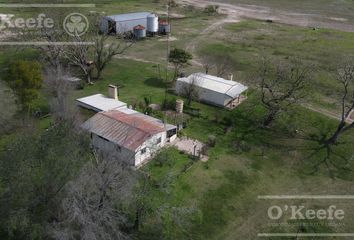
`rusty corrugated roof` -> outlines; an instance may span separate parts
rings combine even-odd
[[[164,127],[147,120],[143,117],[138,115],[131,115],[115,110],[110,111],[98,113],[83,124],[83,128],[114,143],[118,145],[134,151],[142,144],[151,137],[156,134],[165,131]]]
[[[145,30],[145,27],[141,25],[138,25],[134,27],[134,30]]]

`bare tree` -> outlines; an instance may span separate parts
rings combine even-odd
[[[208,54],[203,54],[201,57],[201,62],[202,64],[206,74],[209,74],[209,71],[215,67],[215,64],[212,56]]]
[[[81,37],[77,36],[75,36],[75,41],[78,44],[74,44],[66,47],[63,52],[64,57],[65,57],[70,64],[79,68],[82,72],[88,84],[92,84],[91,78],[92,72],[92,68],[93,62],[89,60],[90,52],[91,45],[90,47],[90,45],[83,43],[85,42]]]
[[[198,85],[198,84],[200,80],[200,76],[198,75],[194,75],[193,77],[192,75],[190,82],[186,83],[183,82],[182,90],[181,91],[182,95],[186,97],[187,99],[187,106],[190,106],[193,100],[194,101],[199,100],[200,96],[200,91]]]
[[[231,72],[233,67],[232,62],[232,61],[231,57],[227,55],[225,56],[220,56],[216,55],[215,57],[214,55],[214,62],[216,70],[216,75],[219,77],[225,77],[225,75]]]
[[[75,114],[73,111],[72,105],[69,98],[74,88],[75,83],[69,82],[70,74],[68,70],[62,70],[65,68],[60,65],[55,68],[53,67],[48,67],[45,69],[44,84],[46,93],[50,96],[50,109],[52,115],[56,121],[68,120],[75,121]]]
[[[33,42],[45,42],[48,44],[39,44],[30,47],[32,47],[40,52],[42,57],[41,59],[44,64],[52,69],[56,69],[63,65],[62,60],[62,54],[65,47],[60,44],[56,44],[59,42],[63,42],[68,41],[69,37],[63,28],[60,26],[55,25],[53,28],[46,28],[48,27],[39,28],[34,31],[30,29],[20,30],[17,35],[21,35],[21,39],[26,41]],[[66,14],[62,10],[58,9],[53,10],[48,9],[44,15],[52,19],[58,19],[58,22],[63,22],[63,18]]]
[[[62,216],[58,223],[53,224],[52,236],[56,239],[85,239],[96,240],[105,239],[127,239],[128,235],[123,231],[126,227],[127,221],[126,215],[117,208],[118,203],[122,202],[124,198],[129,196],[135,183],[133,176],[129,170],[118,159],[105,155],[100,156],[96,155],[82,170],[77,179],[69,184],[67,197],[64,200],[62,206]]]
[[[110,36],[106,35],[102,34],[102,35],[97,34],[94,39],[95,44],[94,47],[94,61],[95,67],[97,72],[96,79],[100,79],[103,71],[109,62],[111,62],[114,57],[122,54],[129,48],[134,44],[133,38],[123,38],[123,35],[120,41],[116,40],[114,40],[119,42],[108,42]]]
[[[294,63],[286,63],[278,64],[275,68],[271,67],[271,62],[264,58],[261,66],[257,85],[261,92],[261,103],[268,111],[267,115],[263,123],[263,126],[269,126],[277,117],[280,113],[288,111],[291,106],[297,103],[305,97],[305,93],[306,85],[309,79],[310,68],[302,66],[301,62],[297,61]]]
[[[341,99],[340,103],[341,107],[341,119],[339,124],[336,130],[331,137],[326,140],[324,144],[333,145],[337,143],[340,136],[344,133],[354,128],[354,120],[351,124],[347,124],[347,121],[351,116],[354,110],[354,59],[346,63],[338,68],[337,73],[337,78],[341,85],[343,90]]]

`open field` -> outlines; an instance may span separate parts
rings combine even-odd
[[[304,63],[313,65],[314,70],[311,84],[314,88],[309,100],[309,104],[332,111],[336,110],[340,88],[338,82],[332,77],[331,73],[341,61],[354,54],[354,48],[352,43],[354,39],[354,33],[343,32],[334,30],[305,28],[276,23],[267,23],[263,21],[245,20],[238,23],[225,23],[214,28],[208,29],[214,20],[218,21],[222,16],[213,17],[209,16],[199,16],[191,24],[189,18],[174,20],[174,36],[178,40],[171,42],[171,47],[182,47],[194,53],[193,65],[185,70],[187,74],[197,71],[203,71],[199,58],[202,54],[222,53],[231,57],[233,61],[233,72],[237,80],[249,85],[249,80],[258,68],[261,56],[269,56],[276,59],[293,58],[301,59]],[[138,43],[126,53],[126,58],[139,59],[159,64],[164,70],[166,51],[166,43],[151,38]],[[203,26],[205,30],[201,31],[199,26]]]
[[[263,20],[270,19],[282,23],[305,27],[321,27],[353,32],[354,30],[353,24],[354,20],[354,4],[351,0],[336,1],[332,0],[300,1],[291,1],[293,2],[279,0],[265,1],[254,0],[252,1],[232,1],[228,0],[220,1],[216,0],[212,1],[200,0],[180,0],[179,3],[183,4],[187,4],[199,7],[204,7],[208,5],[216,5],[220,6],[220,11],[228,15],[228,19],[238,20],[243,19],[256,19]]]

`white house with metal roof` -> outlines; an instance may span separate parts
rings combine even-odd
[[[169,142],[173,142],[177,137],[177,127],[173,125],[166,123],[161,120],[141,113],[127,107],[127,104],[118,100],[117,94],[118,90],[116,86],[109,85],[109,97],[99,94],[77,99],[77,103],[81,107],[95,111],[98,113],[81,125],[84,129],[91,133],[92,143],[95,148],[112,156],[118,160],[124,162],[129,165],[137,167],[148,161],[155,153]]]
[[[190,88],[195,88],[195,90],[199,100],[209,104],[232,109],[240,104],[244,100],[247,98],[247,93],[248,87],[240,83],[236,82],[232,80],[228,80],[218,77],[201,73],[194,73],[187,77],[179,78],[176,83],[175,89],[177,94],[182,96],[186,95]]]
[[[91,133],[92,142],[96,149],[102,151],[131,166],[138,167],[145,163],[159,150],[176,137],[176,127],[171,125],[167,126],[163,123],[152,119],[146,118],[144,115],[134,111],[127,111],[111,110],[113,111],[100,112],[85,122],[82,126],[83,128]]]

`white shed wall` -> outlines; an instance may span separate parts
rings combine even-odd
[[[165,146],[166,142],[166,132],[162,132],[153,136],[153,137],[149,139],[139,147],[136,151],[132,151],[123,147],[121,147],[114,143],[106,140],[100,137],[95,134],[92,134],[92,140],[93,146],[102,151],[107,153],[121,161],[131,166],[138,166],[144,163],[152,157],[160,149]],[[140,151],[146,147],[146,151],[143,155]],[[161,143],[157,144],[157,140],[161,137]]]
[[[138,18],[140,19],[135,19],[123,21],[116,21],[116,33],[123,33],[131,31],[133,31],[134,27],[138,25],[141,25],[147,28],[147,18]],[[108,18],[110,17],[103,17],[100,23],[100,31],[103,33],[107,34],[109,29],[109,21],[113,21],[115,20]]]
[[[141,25],[147,28],[147,18],[141,18],[143,19],[138,19],[128,20],[126,21],[116,22],[116,32],[118,33],[122,33],[126,32],[133,31],[134,27],[138,25]]]
[[[166,142],[166,132],[164,132],[155,135],[144,143],[137,149],[135,157],[135,166],[138,166],[142,164],[152,157],[153,157],[153,155],[163,147],[165,146]],[[146,151],[143,155],[141,152],[142,148],[143,149],[146,148]],[[161,143],[157,144],[157,141],[160,137],[161,139]]]
[[[134,166],[135,162],[135,152],[125,148],[119,146],[94,134],[92,134],[92,140],[93,146],[115,158],[119,161],[121,161],[129,165]]]
[[[224,107],[228,103],[232,100],[231,99],[228,95],[210,90],[205,88],[195,87],[198,88],[199,96],[199,100],[210,104]],[[189,84],[185,82],[177,80],[176,85],[176,93],[179,95],[183,96],[186,88],[187,88]]]

